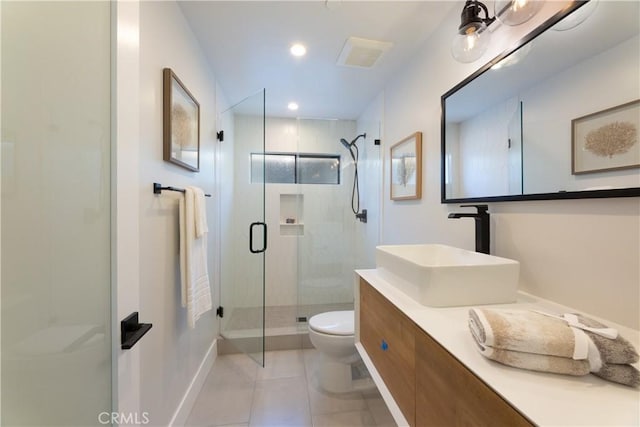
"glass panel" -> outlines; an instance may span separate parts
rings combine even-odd
[[[265,222],[265,186],[262,179],[254,179],[265,176],[265,157],[264,153],[265,131],[264,102],[265,92],[261,91],[222,113],[219,120],[225,136],[225,143],[219,145],[218,158],[234,160],[219,162],[222,204],[221,219],[222,224],[221,249],[221,303],[224,308],[224,316],[221,321],[221,334],[227,343],[256,360],[260,365],[264,365],[264,291],[265,253],[259,251],[267,244],[264,240],[264,225],[250,225]],[[271,165],[278,165],[275,156],[268,156]]]
[[[112,412],[111,358],[110,171],[110,55],[110,2],[1,2],[2,121],[1,126],[2,155],[1,178],[1,406],[1,425],[60,426],[100,426],[99,414]]]
[[[319,180],[332,181],[325,178],[335,159],[325,160],[323,153],[337,153],[343,157],[339,167],[343,168],[339,185],[315,185],[301,184],[297,186],[300,198],[304,205],[301,209],[304,213],[304,234],[297,237],[297,270],[298,316],[308,318],[318,313],[335,310],[352,310],[354,298],[354,272],[356,256],[355,245],[356,228],[357,221],[351,209],[352,194],[355,165],[348,151],[340,143],[341,138],[352,140],[357,133],[356,121],[346,120],[331,120],[299,119],[298,124],[298,151],[306,154],[300,156],[299,161],[304,164],[299,175],[306,182]],[[357,143],[359,149],[364,149],[365,144],[373,144],[373,139],[361,140]],[[301,332],[306,328],[306,324],[299,324]],[[318,159],[307,155],[312,153],[317,153]],[[364,209],[374,207],[360,203]],[[337,177],[333,174],[333,181],[337,181]]]
[[[301,155],[298,157],[297,180],[299,184],[340,184],[340,156],[317,156]]]
[[[294,154],[261,154],[251,153],[251,183],[259,183],[263,182],[263,176],[267,183],[295,183],[295,177],[296,159]]]

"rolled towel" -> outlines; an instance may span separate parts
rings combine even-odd
[[[523,352],[490,347],[481,345],[476,341],[479,350],[482,355],[487,358],[502,364],[522,369],[559,374],[578,376],[586,375],[590,373],[590,365],[588,360],[575,360],[571,358]]]
[[[605,364],[596,372],[591,371],[595,375],[603,379],[625,385],[638,388],[640,385],[640,372],[633,366],[626,364]]]
[[[567,324],[564,320],[527,310],[497,310],[473,308],[469,310],[469,325],[472,333],[481,346],[528,353],[578,359],[587,359],[586,343],[580,343],[580,349],[576,349],[576,334]]]
[[[602,360],[606,364],[629,364],[638,362],[640,358],[635,348],[630,342],[620,335],[615,339],[608,339],[592,332],[586,331],[585,332],[596,346]],[[580,323],[593,328],[606,328],[606,325],[583,315],[577,314]]]
[[[534,311],[516,310],[495,310],[474,308],[469,311],[469,328],[481,354],[490,359],[511,366],[524,369],[570,375],[586,375],[590,372],[604,379],[633,387],[640,387],[640,372],[629,364],[638,362],[638,354],[634,347],[614,330],[599,322],[582,315],[566,314],[565,318]],[[615,336],[614,340],[601,335]]]

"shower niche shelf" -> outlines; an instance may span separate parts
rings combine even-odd
[[[303,207],[304,203],[304,196],[301,194],[280,194],[280,215],[279,219],[280,227],[280,235],[285,236],[300,236],[304,235]]]

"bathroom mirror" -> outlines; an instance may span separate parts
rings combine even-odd
[[[512,48],[496,58],[442,96],[442,178],[442,203],[640,196],[640,133],[637,108],[622,118],[608,112],[628,111],[623,106],[640,99],[640,21],[640,2],[613,2],[593,0],[589,2],[576,2],[550,19]],[[623,120],[630,128],[623,152],[602,154],[602,150],[593,150],[585,141],[584,131],[597,131]],[[592,156],[596,166],[584,173],[575,173],[572,162],[579,156]],[[578,24],[581,13],[588,17]],[[576,124],[583,127],[574,133]]]

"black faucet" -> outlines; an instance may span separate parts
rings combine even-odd
[[[462,205],[459,207],[474,207],[477,209],[477,213],[450,213],[447,218],[474,218],[475,222],[475,236],[476,252],[488,254],[490,253],[490,216],[488,212],[488,205]]]

